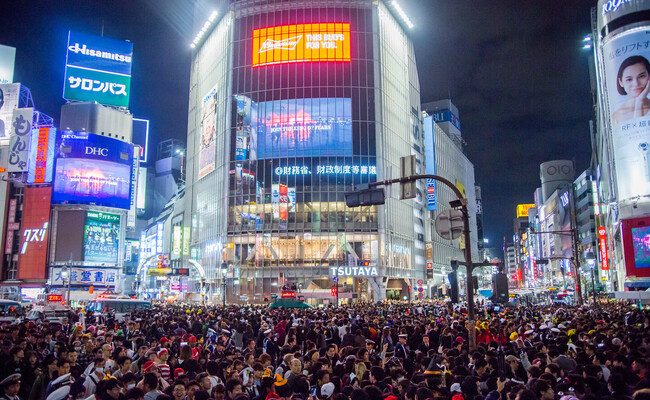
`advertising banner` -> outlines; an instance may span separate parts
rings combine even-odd
[[[622,220],[622,239],[625,263],[626,273],[627,277],[650,277],[650,218],[645,217]]]
[[[133,158],[132,162],[133,162],[131,171],[130,206],[129,210],[127,214],[127,227],[134,228],[136,223],[136,217],[137,213],[136,204],[137,191],[138,187],[137,183],[139,176],[139,163],[140,165],[139,157],[141,152],[139,144],[132,147],[134,148]]]
[[[217,107],[218,101],[216,86],[203,98],[201,113],[201,136],[199,152],[199,164],[198,179],[201,179],[216,169],[216,146]]]
[[[148,151],[149,129],[150,121],[145,119],[133,118],[132,129],[132,138],[131,142],[135,145],[139,145],[140,150],[139,159],[140,163],[147,163],[148,159]]]
[[[18,107],[20,95],[20,83],[10,83],[8,84],[0,84],[0,140],[4,139],[8,139],[12,131],[12,123],[13,111]]]
[[[609,271],[609,259],[607,243],[607,234],[605,226],[598,226],[598,245],[600,258],[601,270],[605,272]],[[607,276],[607,273],[603,274],[603,278]]]
[[[120,224],[120,215],[107,213],[96,211],[87,211],[84,229],[84,262],[117,263],[118,257],[118,248]]]
[[[20,249],[18,275],[18,280],[46,280],[46,266],[48,249],[51,196],[51,187],[31,187],[29,186],[24,188],[24,197],[20,236]]]
[[[53,203],[58,204],[70,203],[83,204],[91,204],[125,209],[129,209],[131,204],[131,184],[134,152],[132,144],[99,135],[78,133],[62,132],[57,139],[56,178],[54,184]]]
[[[521,218],[528,217],[530,209],[535,208],[535,204],[530,203],[532,204],[518,204],[516,208],[516,216],[517,218]]]
[[[53,167],[54,161],[54,152],[57,132],[55,128],[41,127],[32,131],[31,138],[31,143],[29,147],[28,174],[28,183],[48,183],[52,182]]]
[[[31,142],[32,123],[34,110],[31,108],[19,108],[14,110],[12,120],[12,134],[10,138],[8,166],[7,168],[8,172],[26,172],[28,169],[28,163],[29,149]]]
[[[15,58],[16,48],[4,45],[0,45],[0,84],[12,83],[13,81]]]
[[[147,172],[147,168],[142,166],[139,167],[138,176],[136,196],[136,207],[139,213],[141,211],[143,212],[145,208],[146,200],[146,194]]]
[[[314,23],[310,24],[301,24],[270,27],[253,30],[252,65],[257,66],[298,62],[329,62],[333,61],[344,62],[350,62],[350,23]]]
[[[612,133],[612,145],[615,159],[618,195],[619,201],[650,195],[650,100],[648,96],[650,89],[650,42],[648,38],[650,32],[649,28],[641,28],[623,33],[606,42],[602,48],[605,67],[605,77]]]
[[[129,103],[130,85],[131,80],[129,76],[117,75],[104,72],[68,67],[66,70],[63,98],[67,100],[86,101],[95,101],[101,104],[120,107],[128,107]]]
[[[236,147],[235,160],[257,160],[257,134],[256,130],[257,124],[257,105],[249,97],[240,95],[235,96],[236,110],[235,132],[236,142]]]
[[[52,267],[50,274],[52,282],[52,286],[62,286],[68,284],[68,280],[63,278],[63,271],[68,270],[71,285],[87,285],[113,287],[117,285],[119,270],[114,268],[101,268],[73,267],[68,269],[61,267]]]
[[[352,122],[351,99],[347,98],[307,98],[303,99],[278,100],[258,103],[257,148],[257,157],[261,159],[291,157],[298,157],[351,156],[353,151],[352,136]]]
[[[436,173],[435,138],[434,129],[434,122],[432,117],[426,117],[424,120],[423,125],[425,145],[425,168],[426,174],[430,174],[435,175]],[[426,206],[429,211],[435,211],[437,208],[437,182],[432,179],[426,179]]]
[[[69,31],[63,98],[68,100],[87,101],[96,101],[102,104],[123,107],[128,107],[129,100],[133,46],[131,42]]]

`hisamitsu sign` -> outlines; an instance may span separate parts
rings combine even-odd
[[[301,24],[270,27],[253,30],[252,65],[255,66],[300,62],[338,61],[350,62],[350,23],[314,23],[312,24]]]
[[[63,98],[68,100],[85,101],[96,101],[102,104],[128,108],[130,89],[131,70],[133,51],[133,46],[130,42],[69,31]]]

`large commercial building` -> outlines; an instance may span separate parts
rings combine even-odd
[[[414,200],[400,200],[398,187],[386,188],[386,205],[347,209],[343,194],[359,184],[400,176],[400,157],[415,154],[423,170],[419,87],[413,47],[406,31],[411,23],[396,3],[374,0],[273,1],[234,0],[215,4],[215,9],[192,44],[194,51],[191,75],[187,149],[186,210],[182,224],[191,228],[191,259],[205,270],[207,290],[213,294],[226,287],[228,300],[262,301],[284,284],[296,284],[306,298],[330,298],[337,279],[340,299],[381,299],[390,296],[404,296],[424,278],[424,218],[422,214],[422,193]]]
[[[592,15],[593,27],[592,37],[595,63],[593,84],[596,96],[595,151],[595,166],[593,170],[593,178],[597,189],[596,220],[599,243],[598,257],[601,279],[612,290],[641,289],[650,287],[650,155],[650,120],[647,110],[650,104],[645,88],[648,82],[650,51],[647,40],[650,29],[650,0],[626,0],[620,1],[600,0]]]

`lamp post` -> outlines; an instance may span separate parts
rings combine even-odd
[[[64,285],[67,285],[66,302],[66,303],[69,307],[70,304],[70,300],[71,280],[71,275],[70,271],[71,267],[70,262],[67,262],[61,273],[61,275],[64,281]]]
[[[221,264],[222,282],[222,302],[224,309],[226,305],[226,274],[228,270],[228,264],[224,262]]]
[[[596,289],[595,284],[596,280],[595,275],[596,274],[595,269],[596,260],[593,252],[590,251],[585,254],[585,259],[586,259],[591,271],[592,287],[592,294],[594,306],[596,303]]]

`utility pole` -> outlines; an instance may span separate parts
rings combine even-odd
[[[464,255],[467,268],[466,296],[468,305],[468,318],[469,350],[476,349],[475,313],[472,275],[473,269],[471,250],[469,219],[469,214],[467,206],[467,200],[462,194],[458,188],[448,180],[440,176],[431,174],[415,174],[417,175],[405,176],[394,179],[373,182],[356,186],[355,191],[345,193],[346,206],[350,207],[354,207],[370,205],[383,205],[385,202],[385,196],[383,190],[377,188],[381,186],[387,186],[395,183],[406,184],[422,179],[432,179],[442,183],[451,189],[454,193],[457,199],[450,202],[451,208],[458,210],[462,213],[463,227],[465,243]]]

